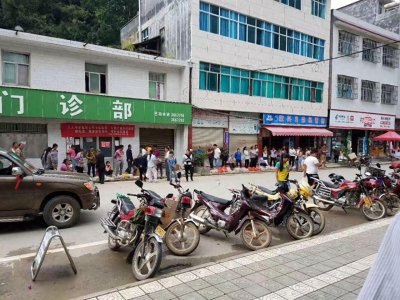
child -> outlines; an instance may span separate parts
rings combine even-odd
[[[105,175],[108,176],[112,176],[113,172],[113,171],[110,161],[108,161],[106,162],[105,171]]]

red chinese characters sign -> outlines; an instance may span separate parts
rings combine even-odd
[[[135,129],[134,125],[125,125],[103,124],[90,124],[68,123],[61,123],[61,136],[64,137],[134,137]]]

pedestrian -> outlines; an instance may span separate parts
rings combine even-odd
[[[263,150],[262,156],[263,160],[268,162],[269,160],[269,154],[267,146],[265,146]]]
[[[244,146],[243,150],[243,154],[245,163],[244,167],[247,168],[249,167],[250,159],[250,155],[249,151],[248,151],[246,146]]]
[[[340,151],[338,147],[336,147],[338,146],[334,147],[333,151],[334,157],[334,162],[337,163],[338,163],[340,154]]]
[[[46,150],[45,148],[41,157],[41,161],[43,169],[46,170],[51,170],[52,168],[50,153],[51,151],[51,147],[47,147]]]
[[[289,156],[290,158],[289,163],[292,168],[293,168],[294,164],[295,164],[296,154],[296,150],[293,145],[292,145],[289,150]]]
[[[140,146],[141,152],[141,156],[146,156],[147,155],[147,151],[144,146]]]
[[[289,189],[289,186],[288,181],[289,177],[289,173],[292,169],[290,165],[290,155],[286,153],[285,153],[281,155],[280,160],[281,161],[277,162],[275,167],[276,169],[276,178],[278,185],[279,188],[282,188],[286,193]]]
[[[309,155],[310,157],[311,149],[309,146],[307,149],[306,147],[305,157],[307,158]]]
[[[101,150],[98,149],[96,155],[96,166],[99,178],[99,180],[100,184],[104,184],[105,178],[105,174],[106,170],[105,161],[104,155],[102,154]]]
[[[303,169],[303,165],[304,159],[305,159],[303,150],[299,147],[298,148],[296,152],[297,157],[296,158],[296,171],[302,171]]]
[[[72,163],[73,170],[75,170],[76,162],[75,163],[75,158],[76,154],[75,145],[71,145],[69,149],[68,149],[66,153],[67,159],[69,159]]]
[[[250,159],[250,167],[252,168],[254,167],[256,163],[255,162],[256,156],[256,152],[253,146],[251,146],[249,151]]]
[[[157,159],[153,153],[153,150],[150,148],[147,155],[147,169],[146,176],[149,180],[151,182],[157,182],[157,172],[156,163]]]
[[[110,161],[106,161],[105,170],[105,175],[108,176],[112,176],[113,172],[113,170],[112,165]]]
[[[204,154],[204,150],[202,149],[200,145],[199,144],[197,151],[196,149],[196,154],[199,155],[203,155]]]
[[[323,144],[320,150],[320,155],[321,167],[327,167],[327,154],[328,150],[326,144]]]
[[[156,168],[157,174],[159,171],[159,178],[162,179],[162,171],[163,173],[162,161],[161,154],[157,147],[157,145],[154,145],[153,148],[153,152],[156,158],[155,165],[156,163]]]
[[[209,161],[210,169],[213,169],[214,167],[214,149],[211,144],[208,148],[207,153],[207,154]]]
[[[175,182],[178,182],[177,172],[178,164],[177,166],[177,161],[174,154],[174,152],[171,148],[170,152],[169,150],[168,166],[170,174],[170,183],[172,183],[172,179],[174,176]]]
[[[90,147],[90,148],[86,155],[87,163],[87,173],[90,177],[90,173],[92,172],[92,177],[95,177],[96,173],[95,174],[96,157],[96,153],[93,147]]]
[[[191,149],[187,149],[183,157],[183,162],[185,173],[186,180],[187,182],[190,174],[190,178],[192,182],[193,180],[193,156],[191,152]]]
[[[79,173],[83,173],[84,169],[84,164],[83,151],[81,150],[79,150],[75,157],[75,170]]]
[[[13,142],[12,145],[12,147],[10,149],[11,152],[16,154],[17,152],[18,147],[19,149],[19,144],[17,142]]]
[[[168,161],[170,152],[170,148],[168,146],[166,147],[165,148],[165,155],[164,159],[165,169],[167,180],[168,181],[170,181],[170,171],[168,165]]]
[[[132,148],[131,144],[129,144],[126,151],[126,159],[128,167],[127,168],[125,171],[126,173],[131,174],[133,165],[133,159]]]
[[[25,158],[23,150],[25,146],[25,142],[20,142],[19,144],[18,142],[18,146],[15,151],[15,152],[19,157],[23,159]]]
[[[115,175],[115,176],[122,175],[123,166],[124,154],[124,147],[122,144],[121,147],[120,145],[116,151],[115,150],[114,157]]]
[[[255,146],[254,144],[255,156],[254,163],[254,167],[256,167],[258,162],[259,156],[259,148],[257,144]]]
[[[60,166],[60,171],[66,172],[70,172],[74,171],[72,169],[72,164],[70,160],[68,159],[64,159],[61,165]]]
[[[142,155],[142,151],[141,150],[138,156],[135,160],[134,163],[137,167],[139,171],[139,177],[141,181],[146,181],[147,163],[147,153],[146,155]]]
[[[218,147],[217,144],[215,144],[213,145],[214,151],[214,164],[217,169],[220,167],[221,151]]]
[[[221,150],[221,166],[225,166],[229,157],[229,150],[225,143]]]
[[[310,156],[308,156],[304,161],[303,166],[303,177],[307,177],[309,185],[313,185],[314,183],[313,177],[319,179],[318,171],[318,167],[322,166],[321,165],[321,164],[316,157],[317,153],[317,149],[313,149],[311,150],[310,151]]]
[[[240,151],[240,148],[237,148],[237,150],[234,155],[234,156],[236,163],[236,167],[241,167],[242,155]]]
[[[277,149],[276,151],[275,147],[272,147],[270,155],[271,162],[270,164],[271,166],[275,166],[276,165],[277,155]]]
[[[52,167],[52,170],[57,170],[58,168],[58,145],[55,143],[54,143],[51,150],[50,154]]]

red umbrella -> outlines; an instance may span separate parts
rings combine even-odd
[[[388,131],[387,133],[377,136],[373,138],[373,141],[400,141],[400,135],[393,131]]]

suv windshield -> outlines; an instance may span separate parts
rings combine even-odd
[[[20,158],[19,156],[12,152],[8,152],[9,155],[20,164],[22,165],[31,172],[34,173],[35,173],[39,170],[31,164],[25,160]]]

